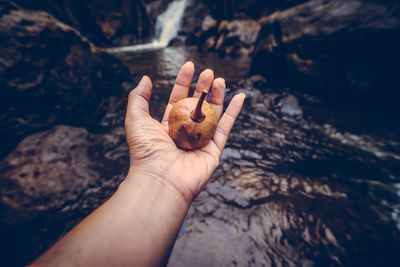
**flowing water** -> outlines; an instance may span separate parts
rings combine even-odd
[[[261,77],[248,77],[250,59],[245,56],[232,58],[206,52],[198,52],[196,48],[184,47],[165,47],[176,34],[172,29],[176,29],[187,1],[181,0],[173,3],[159,19],[157,40],[150,44],[110,50],[123,60],[135,76],[150,75],[154,84],[154,91],[151,102],[151,113],[157,118],[161,117],[176,75],[181,65],[191,59],[196,65],[196,80],[201,70],[208,68],[214,69],[217,77],[224,77],[227,81],[227,101],[240,91],[247,93],[246,104],[235,126],[221,160],[220,165],[208,186],[193,203],[170,258],[169,266],[354,266],[400,266],[399,254],[400,248],[400,141],[397,133],[388,128],[377,131],[358,126],[364,114],[356,112],[357,108],[344,110],[340,105],[335,106],[318,97],[292,91],[288,88],[271,88]],[[18,262],[16,251],[21,253],[21,262],[26,263],[43,250],[58,237],[104,201],[115,189],[123,176],[119,175],[91,186],[89,190],[81,192],[78,200],[70,201],[59,211],[47,212],[46,216],[31,218],[6,228],[1,234],[8,247],[0,249],[10,253],[7,257]],[[116,130],[110,135],[111,145],[118,148],[112,153],[106,154],[108,144],[100,145],[91,151],[92,155],[103,154],[118,158],[107,169],[119,169],[128,158],[123,136],[123,105],[116,105],[111,103],[104,124],[115,124]]]
[[[200,71],[207,67],[214,69],[217,75],[226,78],[228,86],[227,93],[228,101],[236,92],[243,91],[247,94],[246,105],[236,124],[226,149],[223,154],[221,164],[205,191],[194,202],[171,256],[169,266],[394,266],[399,263],[398,252],[400,248],[400,208],[399,204],[400,186],[400,143],[396,135],[390,132],[351,132],[355,128],[338,127],[342,116],[321,118],[321,114],[340,114],[340,107],[326,106],[322,99],[287,89],[272,89],[258,77],[248,78],[249,57],[227,58],[211,53],[199,53],[195,48],[169,47],[162,50],[139,53],[125,53],[120,55],[134,73],[151,75],[155,89],[151,107],[153,115],[160,118],[179,67],[188,59],[196,63],[197,77]],[[352,123],[357,126],[357,118]]]
[[[168,99],[170,91],[174,83],[177,74],[180,68],[186,61],[190,60],[195,63],[196,73],[195,81],[198,78],[199,72],[209,67],[215,71],[215,77],[223,77],[231,82],[236,82],[246,76],[250,63],[249,57],[244,56],[233,58],[228,58],[209,52],[198,52],[195,47],[168,47],[163,49],[147,51],[136,53],[126,52],[128,53],[118,53],[117,55],[126,62],[129,67],[131,72],[139,76],[148,75],[152,78],[154,85],[154,100],[152,113],[157,117],[161,117],[165,102],[162,100]]]
[[[165,11],[157,17],[155,28],[155,38],[152,42],[148,43],[122,47],[108,49],[109,52],[114,53],[130,52],[148,50],[155,50],[167,47],[171,40],[177,36],[187,3],[187,0],[175,0],[170,3],[167,7]]]
[[[374,127],[382,129],[376,132],[371,125],[378,125],[369,114],[358,111],[357,105],[333,105],[317,97],[293,91],[287,88],[269,88],[267,83],[259,77],[248,77],[249,58],[245,56],[233,58],[220,56],[214,53],[198,52],[196,48],[180,47],[170,47],[154,50],[167,45],[178,31],[171,31],[171,25],[178,25],[186,3],[176,0],[159,18],[157,25],[158,41],[140,46],[121,48],[113,51],[128,65],[132,73],[142,75],[147,74],[153,79],[154,89],[150,112],[157,118],[161,117],[176,75],[181,65],[189,59],[196,64],[196,80],[200,71],[209,68],[214,69],[216,77],[224,77],[227,81],[227,100],[240,91],[247,93],[246,105],[236,124],[222,157],[221,164],[206,189],[194,202],[170,257],[169,266],[400,266],[400,261],[397,253],[400,249],[400,143],[397,132],[388,127]],[[138,53],[128,52],[151,49]]]

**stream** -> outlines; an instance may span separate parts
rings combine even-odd
[[[150,113],[159,120],[164,111],[179,68],[188,60],[193,61],[196,68],[192,91],[200,73],[207,68],[213,69],[216,77],[224,77],[227,83],[225,106],[236,93],[243,92],[247,95],[245,105],[234,127],[222,156],[220,164],[204,191],[196,198],[189,211],[168,261],[168,267],[267,266],[400,266],[400,139],[398,123],[381,115],[379,106],[362,106],[344,94],[342,102],[335,102],[306,90],[274,87],[263,76],[249,74],[250,56],[224,56],[177,44],[168,46],[177,34],[188,0],[176,0],[158,18],[155,26],[156,38],[151,42],[132,46],[103,49],[122,60],[129,69],[133,81],[139,80],[142,75],[149,75],[153,82],[153,93],[150,105]],[[55,123],[26,136],[2,164],[5,175],[0,184],[2,202],[0,206],[0,255],[6,266],[23,266],[35,259],[60,237],[110,197],[124,178],[129,164],[129,157],[123,125],[128,90],[135,84],[124,84],[124,90],[101,99],[99,118],[93,125],[75,124],[67,120]]]
[[[357,116],[353,113],[353,128],[342,127],[340,114],[335,120],[335,108],[327,105],[320,98],[284,89],[268,88],[268,83],[257,76],[247,78],[249,57],[229,58],[219,56],[213,53],[199,53],[195,48],[169,47],[164,49],[139,53],[123,53],[119,55],[134,73],[149,74],[154,82],[154,92],[151,104],[151,113],[160,119],[179,67],[188,60],[195,62],[197,75],[207,67],[216,70],[216,77],[221,76],[227,80],[227,100],[240,91],[247,93],[246,104],[236,124],[222,157],[221,164],[204,192],[195,201],[184,224],[170,259],[169,266],[378,266],[395,266],[399,261],[396,251],[400,250],[400,208],[399,204],[400,186],[400,142],[389,132],[360,131],[352,132],[357,125]],[[320,114],[332,114],[323,120]]]

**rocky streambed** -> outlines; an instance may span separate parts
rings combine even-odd
[[[268,84],[260,75],[244,79],[240,78],[228,83],[228,100],[235,92],[244,91],[248,95],[246,106],[236,125],[219,167],[207,188],[193,204],[171,256],[169,266],[299,266],[375,266],[380,264],[391,265],[399,261],[395,252],[400,248],[399,225],[399,198],[400,166],[399,139],[374,133],[358,134],[336,128],[335,121],[322,123],[315,114],[326,111],[321,106],[321,99],[305,94],[295,94],[287,89],[268,88]],[[110,196],[124,176],[128,162],[128,154],[124,138],[123,121],[125,98],[110,97],[106,113],[100,123],[106,130],[92,131],[73,126],[58,126],[26,138],[0,164],[2,179],[0,184],[2,200],[2,251],[7,260],[14,263],[26,263]],[[148,69],[135,68],[134,61],[145,58],[152,64],[167,64],[164,72],[154,73],[155,92],[152,102],[152,113],[158,117],[162,114],[173,78],[181,62],[170,63],[183,53],[182,61],[189,59],[196,61],[200,69],[211,62],[212,54],[197,54],[196,50],[188,50],[185,55],[182,48],[170,48],[161,51],[121,56],[135,73],[149,72]],[[240,73],[240,68],[220,67],[215,69],[220,76],[229,76],[230,72]],[[237,60],[235,65],[240,67],[241,61]]]
[[[253,16],[239,15],[260,5],[260,1],[232,6],[225,1],[219,6],[205,0],[196,6],[205,13],[191,22],[189,14],[174,47],[155,51],[109,55],[95,45],[103,44],[80,29],[86,22],[73,25],[70,20],[79,16],[61,17],[58,5],[55,10],[33,5],[23,9],[10,2],[1,0],[0,5],[0,38],[4,47],[0,52],[1,149],[0,153],[0,255],[6,266],[25,265],[108,198],[123,179],[129,162],[123,125],[127,93],[144,73],[154,80],[154,93],[151,104],[151,114],[160,119],[179,66],[187,60],[195,61],[198,73],[208,66],[228,81],[227,101],[240,90],[247,94],[246,105],[235,126],[219,167],[206,189],[193,203],[170,259],[170,266],[399,266],[400,234],[400,141],[396,116],[395,69],[384,65],[385,59],[397,64],[396,41],[389,38],[398,31],[396,4],[389,1],[383,6],[381,1],[365,4],[360,1],[336,1],[334,5],[324,1],[290,1],[268,8]],[[162,8],[166,1],[144,1],[151,7],[148,19],[130,21],[135,24],[153,20],[151,14]],[[94,11],[92,4],[87,7],[97,19],[96,25],[102,30],[113,24]],[[341,20],[340,27],[323,27],[330,33],[315,31],[315,21],[323,21],[328,26],[332,20]],[[360,64],[356,60],[372,51],[377,52]],[[143,8],[139,0],[129,6],[139,12]],[[63,1],[72,15],[76,10],[70,1]],[[253,25],[252,32],[237,31],[244,25]],[[118,43],[122,35],[116,35],[104,43]],[[364,10],[372,10],[375,15],[364,17]],[[116,14],[125,0],[112,8]],[[380,35],[382,42],[368,43]],[[354,32],[361,38],[350,38]],[[187,13],[196,15],[196,8]],[[221,49],[215,47],[220,39]],[[197,46],[185,47],[187,42]],[[115,17],[126,19],[124,14]],[[288,16],[300,19],[287,20]],[[299,28],[311,31],[294,31]],[[272,16],[264,15],[276,11]]]

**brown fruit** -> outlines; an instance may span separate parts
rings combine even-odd
[[[203,147],[210,141],[213,136],[217,126],[217,117],[210,104],[205,101],[208,91],[204,90],[199,98],[186,98],[181,100],[174,104],[174,105],[170,112],[168,121],[169,129],[169,134],[177,146],[187,150],[191,150]]]

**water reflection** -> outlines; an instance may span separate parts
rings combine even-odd
[[[246,105],[236,124],[221,160],[221,164],[206,189],[195,201],[186,220],[184,230],[177,242],[168,266],[400,266],[398,254],[400,250],[400,149],[400,143],[397,137],[383,137],[373,133],[355,134],[351,131],[339,130],[332,124],[314,117],[316,101],[322,107],[320,100],[285,89],[270,89],[260,77],[246,78],[249,58],[225,58],[209,53],[198,53],[196,49],[171,47],[163,50],[133,54],[120,55],[135,76],[147,74],[154,80],[154,92],[151,103],[151,111],[158,119],[162,115],[177,72],[184,61],[191,60],[196,63],[197,73],[208,67],[216,70],[216,75],[228,80],[227,101],[237,92],[243,91],[247,93]],[[104,104],[108,112],[101,122],[103,132],[88,132],[71,127],[67,132],[74,131],[86,142],[79,143],[79,150],[88,163],[83,168],[95,173],[93,183],[64,189],[72,194],[68,200],[50,188],[36,188],[40,191],[35,196],[46,196],[46,206],[40,197],[36,200],[21,190],[7,192],[10,200],[27,199],[24,206],[9,207],[1,213],[20,222],[2,227],[3,250],[16,262],[22,265],[30,260],[110,196],[123,178],[129,159],[122,126],[126,98],[120,99],[114,96]],[[65,175],[76,175],[70,165],[65,171]],[[77,138],[64,142],[72,147]],[[34,139],[40,144],[49,139]],[[51,170],[52,162],[42,167]],[[44,174],[36,179],[46,180]],[[40,152],[36,157],[47,156]],[[24,256],[13,255],[16,251]],[[306,112],[314,109],[314,113]]]
[[[246,106],[235,127],[219,168],[205,192],[200,195],[190,212],[185,227],[186,233],[178,241],[171,259],[170,266],[369,266],[396,266],[400,263],[396,252],[400,247],[400,238],[398,226],[399,196],[395,186],[400,180],[400,162],[397,154],[390,151],[389,146],[400,146],[398,140],[379,140],[372,136],[361,136],[340,132],[330,125],[320,125],[300,112],[301,106],[310,105],[306,98],[300,95],[295,96],[285,91],[267,90],[263,92],[255,88],[246,89],[238,87],[232,90],[245,90],[248,96]]]
[[[222,77],[231,82],[237,81],[245,77],[248,71],[250,60],[249,56],[239,56],[234,58],[219,56],[214,53],[208,52],[199,52],[196,48],[192,47],[187,48],[183,47],[168,47],[160,50],[137,53],[132,53],[116,54],[119,56],[126,62],[133,73],[141,75],[150,74],[156,84],[158,84],[164,89],[170,89],[168,88],[163,88],[163,85],[173,83],[175,77],[183,63],[189,60],[195,62],[196,72],[197,74],[206,68],[214,69],[216,77]]]

